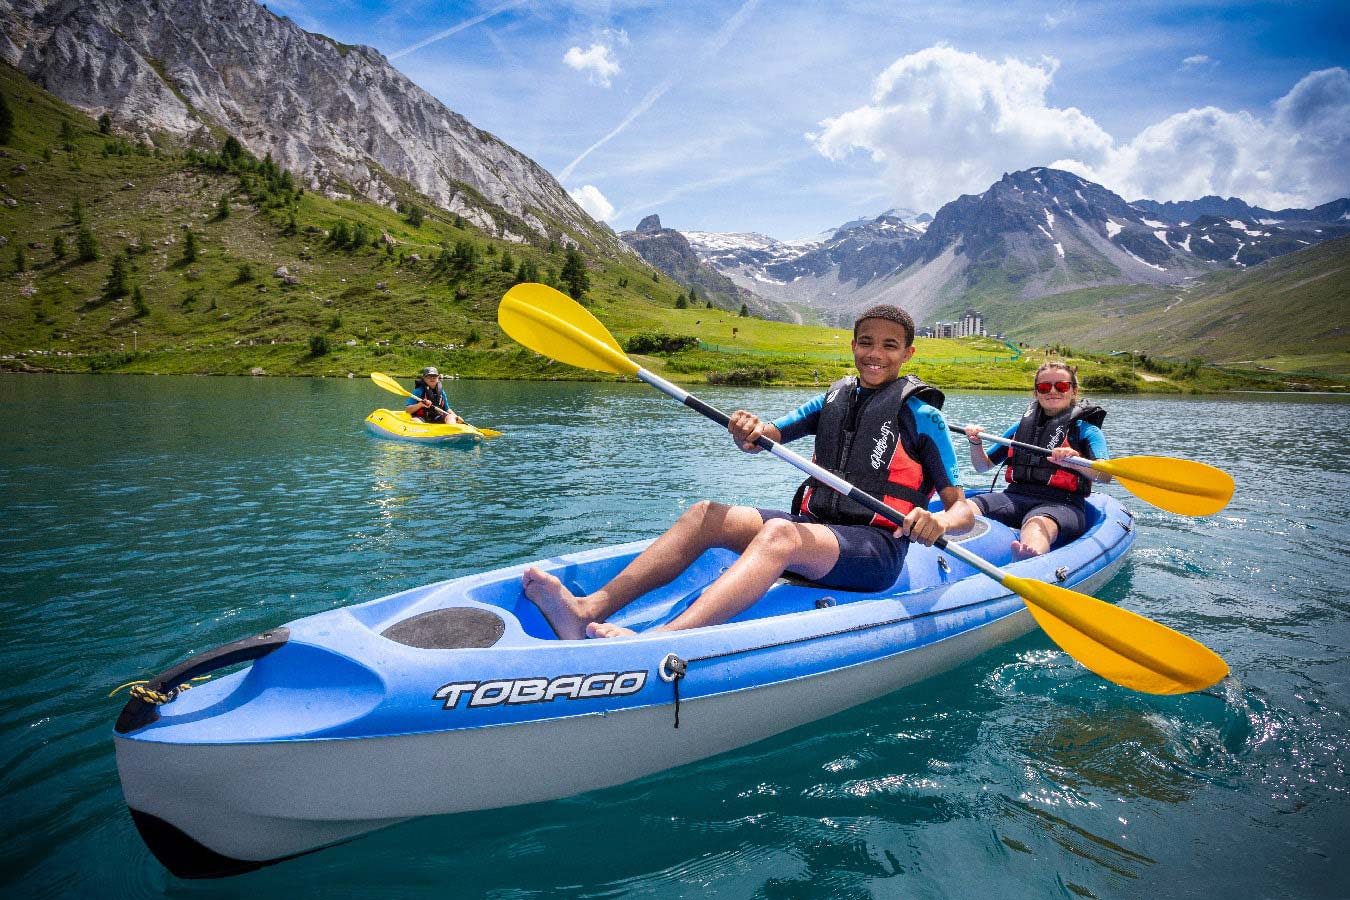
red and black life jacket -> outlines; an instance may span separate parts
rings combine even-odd
[[[1078,420],[1100,427],[1107,413],[1100,407],[1080,401],[1062,413],[1054,417],[1045,416],[1037,402],[1033,401],[1019,422],[1013,438],[1018,441],[1049,449],[1068,445],[1085,457],[1093,458],[1091,448],[1079,438]],[[1010,484],[1033,485],[1044,485],[1076,496],[1085,497],[1092,492],[1092,480],[1072,470],[1050,463],[1048,457],[1028,452],[1017,452],[1017,448],[1009,446],[1005,478]]]
[[[814,462],[870,494],[880,498],[897,512],[893,523],[811,477],[802,485],[800,504],[794,499],[793,512],[806,511],[820,520],[837,524],[863,524],[892,529],[914,506],[927,505],[936,488],[919,461],[917,425],[906,405],[911,396],[940,409],[945,399],[943,393],[910,374],[858,398],[856,375],[836,381],[827,392],[817,425]]]
[[[415,388],[422,388],[422,398],[430,402],[433,406],[443,410],[448,408],[446,396],[439,384],[434,388],[430,387],[422,378],[418,378],[415,383]],[[429,423],[441,423],[446,421],[446,415],[440,412],[435,408],[425,408],[419,407],[410,414],[412,418],[424,420]]]

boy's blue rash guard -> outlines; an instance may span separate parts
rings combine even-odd
[[[1109,449],[1103,433],[1098,427],[1080,419],[1077,423],[1079,440],[1087,445],[1091,450],[1091,454],[1094,459],[1102,460],[1111,459]],[[998,445],[988,451],[987,455],[991,462],[997,465],[1002,464],[1008,457],[1008,448],[1003,445]],[[1006,438],[1012,439],[1016,433],[1017,427],[1016,423],[1002,435]]]
[[[947,485],[937,483],[938,490],[946,486],[962,486],[954,448],[944,418],[938,409],[912,396],[907,403],[913,415],[921,442],[926,437],[935,450],[946,480]],[[771,423],[780,431],[781,442],[785,444],[809,434],[815,434],[820,414],[825,402],[826,394],[822,394]],[[863,397],[873,389],[855,388]]]

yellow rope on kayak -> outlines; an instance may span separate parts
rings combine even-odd
[[[167,693],[155,691],[142,687],[148,684],[149,680],[137,680],[118,686],[109,693],[107,697],[112,697],[124,689],[130,687],[132,698],[157,705],[162,705],[173,699],[180,693],[193,687],[190,683],[183,683],[173,690]],[[207,681],[213,676],[207,675],[193,678],[192,681]]]

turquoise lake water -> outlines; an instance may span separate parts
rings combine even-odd
[[[713,425],[640,384],[449,382],[451,403],[474,423],[507,435],[471,450],[379,442],[360,427],[369,410],[401,403],[366,380],[0,376],[0,647],[4,647],[0,714],[0,888],[10,897],[716,897],[1350,897],[1350,528],[1350,401],[1321,397],[1102,398],[1113,453],[1186,456],[1221,466],[1236,476],[1239,492],[1227,510],[1204,520],[1164,514],[1112,487],[1137,515],[1138,537],[1126,567],[1099,595],[1195,637],[1226,657],[1234,675],[1210,692],[1166,699],[1132,693],[1089,674],[1038,632],[943,676],[730,754],[618,787],[553,803],[412,821],[344,845],[222,882],[185,882],[170,876],[145,850],[121,801],[110,729],[127,696],[111,689],[165,669],[191,654],[302,616],[442,579],[576,550],[654,536],[700,497],[782,507],[801,477],[772,457],[740,455]],[[1020,395],[952,393],[948,419],[1006,427],[1026,404]],[[811,389],[703,389],[710,403],[775,415],[811,397]]]

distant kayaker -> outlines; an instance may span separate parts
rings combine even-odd
[[[876,592],[893,586],[901,572],[910,539],[929,545],[948,530],[963,530],[973,524],[973,512],[964,499],[951,439],[940,411],[943,394],[911,375],[900,379],[899,370],[914,355],[914,324],[907,312],[885,304],[865,311],[854,325],[853,352],[858,375],[839,379],[823,394],[771,424],[742,409],[731,415],[728,430],[740,450],[758,453],[754,442],[762,435],[783,443],[815,433],[816,461],[897,510],[892,522],[879,517],[853,500],[809,478],[794,500],[792,513],[702,500],[690,506],[677,522],[608,583],[592,594],[576,597],[553,575],[531,566],[523,574],[524,593],[540,608],[559,638],[616,637],[634,633],[605,621],[633,600],[677,578],[709,548],[736,550],[741,556],[684,611],[657,630],[676,630],[723,623],[754,604],[785,571],[831,588]],[[926,505],[934,492],[940,496],[945,511],[931,514]]]
[[[423,369],[405,409],[411,417],[431,423],[447,423],[452,424],[465,422],[449,407],[445,393],[441,386],[441,378],[437,368],[432,365]]]
[[[1112,476],[1059,460],[1074,457],[1105,460],[1111,458],[1101,427],[1106,411],[1079,398],[1076,368],[1060,362],[1046,362],[1039,367],[1034,378],[1033,401],[1021,419],[1004,433],[1005,437],[1053,450],[1049,457],[1001,446],[986,454],[981,437],[984,427],[972,424],[966,427],[972,465],[980,474],[1006,461],[1005,476],[1010,485],[1002,492],[976,495],[967,501],[978,513],[1021,531],[1018,539],[1011,544],[1016,558],[1034,557],[1046,553],[1055,542],[1076,540],[1086,529],[1085,498],[1090,494],[1093,482],[1108,483]]]

